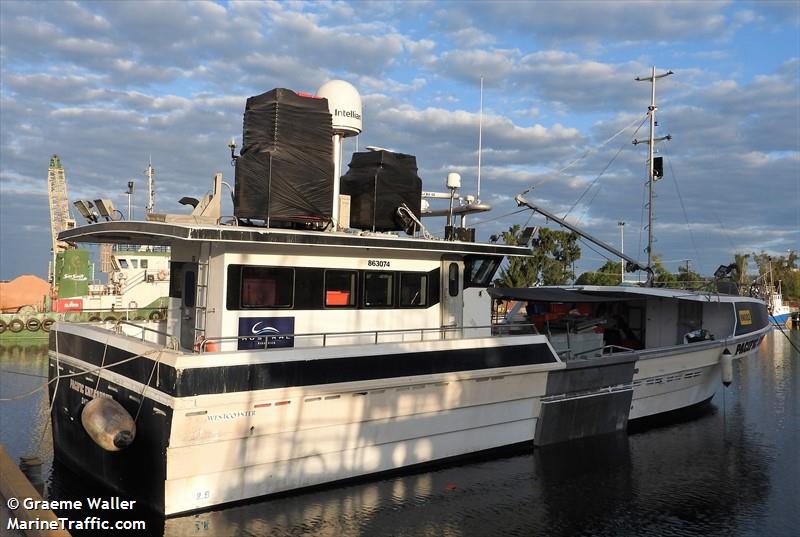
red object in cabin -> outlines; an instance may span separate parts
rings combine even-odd
[[[346,291],[326,291],[326,299],[325,306],[345,306],[350,305],[350,292]]]

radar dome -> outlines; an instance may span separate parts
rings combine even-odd
[[[332,80],[325,83],[318,89],[316,96],[327,98],[334,132],[347,136],[358,135],[362,130],[362,104],[360,95],[354,86],[344,80]]]

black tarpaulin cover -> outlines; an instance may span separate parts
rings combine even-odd
[[[354,153],[347,173],[341,179],[341,193],[351,196],[350,226],[355,228],[379,231],[403,230],[404,225],[397,215],[397,208],[404,203],[420,218],[422,182],[418,176],[415,156],[382,150],[377,151]]]
[[[332,213],[333,179],[334,169],[333,160],[332,125],[327,100],[300,96],[290,90],[279,88],[248,99],[245,107],[241,156],[236,161],[234,212],[236,217],[266,220],[314,221],[330,219]]]
[[[487,290],[491,298],[543,302],[585,303],[594,302],[615,302],[633,300],[644,300],[647,298],[628,293],[616,293],[598,294],[586,293],[575,290],[546,287],[516,288],[501,288],[488,288]]]

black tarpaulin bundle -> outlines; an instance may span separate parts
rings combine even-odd
[[[329,220],[332,213],[333,179],[334,169],[333,160],[332,125],[327,100],[300,96],[291,90],[279,88],[248,99],[245,107],[241,156],[236,161],[234,212],[236,217],[263,220],[312,222]]]
[[[420,214],[422,182],[417,173],[418,169],[415,156],[382,150],[380,151],[354,153],[347,174],[341,177],[341,193],[351,196],[350,226],[355,228],[379,231],[390,231],[404,229],[404,224],[397,214],[397,208],[402,204],[406,204],[419,219]]]

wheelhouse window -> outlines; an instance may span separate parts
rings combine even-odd
[[[394,282],[393,273],[389,272],[364,272],[364,307],[391,307],[393,304],[393,292]]]
[[[501,260],[499,257],[487,257],[467,256],[465,260],[465,277],[464,287],[488,287],[491,283],[493,277],[499,267]]]
[[[324,278],[325,279],[324,288],[325,295],[324,302],[325,307],[355,307],[356,303],[356,283],[357,275],[356,271],[334,270],[326,270]]]
[[[258,309],[291,308],[293,304],[294,292],[294,270],[289,268],[237,265],[230,265],[228,269],[228,292],[227,303],[228,309]]]
[[[129,266],[127,260],[125,259],[120,258],[118,260],[121,269],[127,269]]]
[[[427,306],[427,299],[428,277],[427,273],[408,273],[404,272],[400,274],[400,307],[423,307]]]
[[[133,269],[138,269],[138,259],[131,259],[131,265]]]
[[[148,267],[148,260],[146,259],[142,259],[140,265],[141,268],[143,269],[147,269]]]

